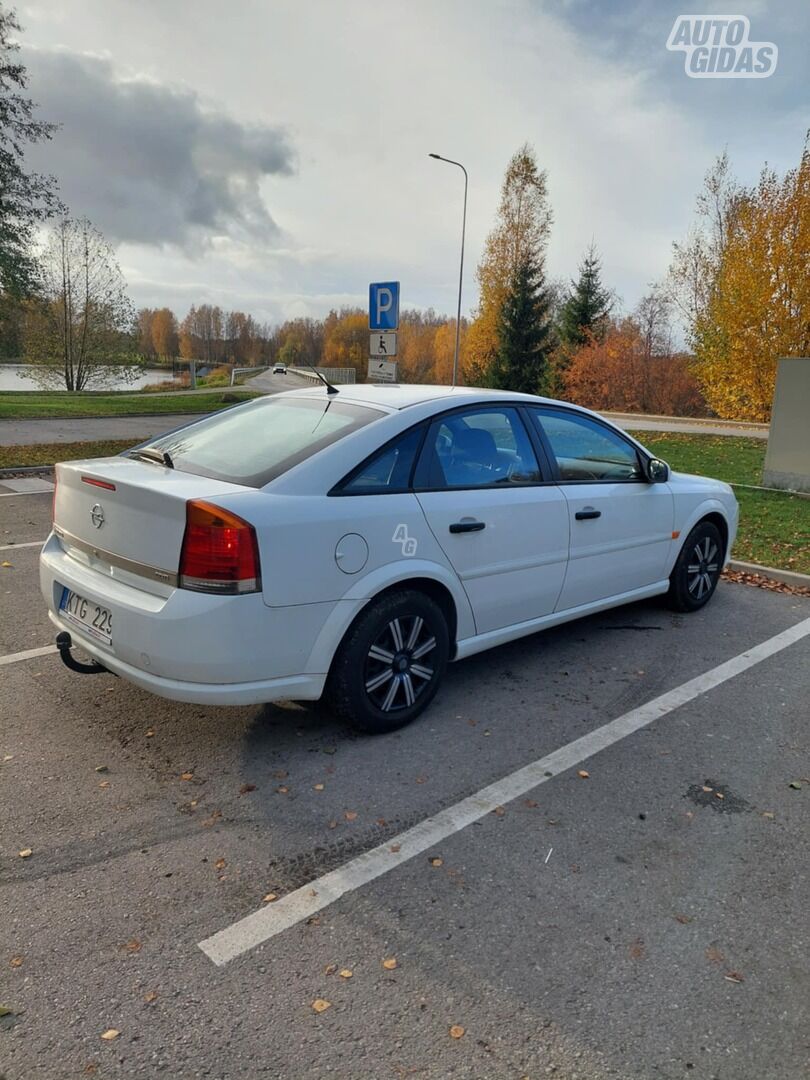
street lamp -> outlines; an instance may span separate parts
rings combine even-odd
[[[430,153],[429,157],[454,165],[460,168],[464,174],[464,195],[462,229],[458,300],[456,333],[452,384],[455,388],[457,382],[458,372],[462,291],[464,256],[464,245],[465,237],[468,176],[465,168],[462,164],[435,153]]]

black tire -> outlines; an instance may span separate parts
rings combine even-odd
[[[327,686],[326,699],[332,710],[358,730],[371,734],[379,734],[395,730],[411,722],[424,710],[434,697],[446,667],[449,654],[449,632],[446,617],[440,606],[425,594],[416,590],[405,589],[390,593],[371,603],[358,617],[345,636],[334,658]]]
[[[698,523],[687,536],[670,577],[670,586],[667,598],[670,608],[680,612],[694,612],[705,606],[714,594],[722,570],[724,558],[724,543],[719,529],[712,522],[704,520]]]

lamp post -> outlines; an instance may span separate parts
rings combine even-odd
[[[468,179],[467,171],[462,164],[435,153],[430,153],[429,157],[454,165],[460,168],[464,174],[464,194],[460,265],[456,333],[452,385],[456,386],[458,374],[460,331],[464,255],[464,248],[466,224],[466,214]]]

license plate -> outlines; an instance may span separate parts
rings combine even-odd
[[[112,615],[110,611],[102,606],[81,596],[64,586],[60,607],[60,613],[65,619],[78,625],[91,636],[108,645],[111,645],[112,621]]]

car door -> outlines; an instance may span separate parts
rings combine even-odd
[[[556,467],[558,483],[567,501],[570,527],[570,545],[568,569],[556,610],[566,610],[651,585],[666,578],[666,566],[672,540],[674,500],[668,483],[649,483],[645,477],[639,450],[615,429],[576,409],[540,407],[528,410],[544,442],[547,453]]]
[[[430,426],[415,474],[414,489],[431,530],[456,572],[470,600],[478,633],[484,633],[553,613],[562,587],[568,552],[569,529],[567,503],[561,489],[543,474],[525,424],[515,407],[500,404],[456,409],[441,415]]]

